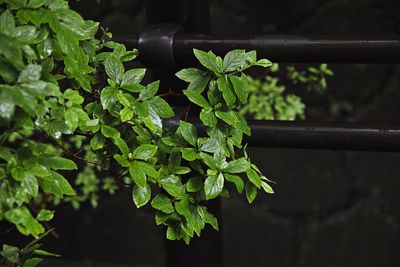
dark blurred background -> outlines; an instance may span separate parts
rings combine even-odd
[[[365,266],[400,266],[400,154],[393,153],[329,151],[252,148],[249,152],[252,158],[266,175],[277,182],[274,195],[259,194],[254,204],[249,206],[244,196],[232,195],[231,199],[222,200],[223,248],[225,266],[231,267],[248,266]],[[210,23],[212,33],[253,34],[346,35],[377,35],[400,34],[400,0],[283,0],[279,1],[259,0],[211,0]],[[129,191],[122,190],[117,196],[101,198],[98,209],[83,207],[78,213],[67,207],[60,208],[53,224],[61,236],[59,240],[48,237],[47,245],[54,251],[62,254],[67,266],[164,266],[165,255],[164,242],[164,230],[155,225],[153,209],[149,208],[138,210],[133,205]],[[330,64],[335,76],[328,79],[328,93],[316,96],[308,93],[304,97],[307,107],[306,117],[307,121],[364,122],[386,124],[400,123],[399,65],[373,64]],[[70,2],[84,17],[100,21],[117,36],[133,36],[143,31],[147,24],[144,0],[104,0],[98,5],[93,1],[86,0],[78,3]]]

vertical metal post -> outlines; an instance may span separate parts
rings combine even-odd
[[[221,222],[221,199],[216,199],[211,201],[207,205],[208,209],[216,216],[220,224],[220,231],[218,232],[212,229],[207,225],[200,238],[196,237],[192,239],[189,247],[182,241],[166,241],[166,267],[185,267],[189,266],[194,267],[223,267],[223,248]],[[209,4],[209,0],[194,0],[190,1],[184,0],[146,0],[146,11],[147,21],[149,25],[164,23],[172,23],[182,25],[184,33],[198,33],[205,34],[210,32]],[[154,76],[162,81],[161,87],[165,89],[169,88],[175,88],[180,85],[175,78],[174,74],[175,70],[169,72],[165,70],[152,70]],[[180,101],[175,99],[174,101]]]

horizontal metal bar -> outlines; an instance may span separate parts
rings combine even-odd
[[[355,37],[333,36],[301,36],[279,35],[258,36],[252,35],[241,35],[237,36],[229,35],[214,35],[184,34],[176,33],[173,43],[173,52],[177,65],[190,65],[196,62],[192,52],[193,48],[209,51],[210,50],[219,55],[223,55],[233,49],[237,49],[256,50],[259,57],[267,58],[274,62],[309,63],[400,63],[400,36],[363,36]],[[138,47],[138,39],[134,37],[132,38],[116,38],[120,41],[125,43],[129,47]],[[164,38],[161,33],[159,38]],[[161,63],[158,67],[162,67]]]
[[[400,36],[380,36],[354,37],[332,36],[311,37],[282,35],[254,36],[235,36],[213,35],[189,35],[176,35],[174,43],[174,50],[177,63],[193,62],[193,54],[192,49],[197,48],[203,50],[212,50],[215,54],[223,55],[233,49],[257,50],[258,57],[267,58],[274,62],[307,63],[400,63]]]
[[[287,148],[315,149],[332,150],[376,151],[393,152],[400,152],[400,127],[367,125],[357,124],[346,124],[324,123],[315,124],[303,122],[269,121],[249,121],[249,125],[252,131],[252,136],[245,138],[244,142],[248,142],[249,146],[262,147]],[[173,127],[179,125],[179,120],[173,119],[163,121],[164,127]],[[204,134],[203,126],[197,122],[193,122],[199,130]]]

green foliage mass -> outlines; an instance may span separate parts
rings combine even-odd
[[[243,135],[250,135],[250,130],[244,117],[238,111],[247,101],[250,92],[249,79],[244,71],[253,66],[269,67],[271,63],[266,59],[256,60],[256,53],[237,50],[228,53],[224,58],[198,50],[193,51],[203,68],[184,69],[176,75],[189,84],[184,93],[188,100],[201,108],[200,120],[205,129],[205,135],[199,135],[194,125],[182,119],[177,128],[165,129],[163,119],[174,117],[174,111],[162,97],[157,94],[159,81],[145,85],[141,82],[147,70],[141,68],[127,69],[125,63],[136,59],[137,50],[127,51],[124,45],[109,41],[110,33],[98,31],[98,23],[85,19],[69,8],[66,0],[1,0],[0,29],[0,221],[7,221],[15,226],[21,234],[38,238],[45,232],[45,223],[53,218],[55,206],[63,202],[70,202],[77,208],[81,202],[89,200],[93,206],[97,205],[97,192],[103,189],[113,194],[119,184],[132,190],[132,201],[138,208],[150,203],[156,211],[156,224],[165,225],[168,240],[182,239],[187,243],[208,224],[218,230],[218,221],[207,209],[206,202],[221,195],[228,196],[230,183],[240,192],[244,190],[249,202],[253,202],[259,188],[272,194],[269,181],[249,159],[242,144]],[[24,264],[16,258],[22,252],[7,245],[3,250],[3,257],[18,264]],[[39,263],[35,261],[22,266],[34,266]]]
[[[274,63],[269,70],[268,74],[263,81],[249,77],[249,95],[248,102],[241,106],[240,113],[248,117],[258,120],[287,120],[304,119],[305,115],[305,105],[300,96],[287,92],[288,83],[282,83],[278,74],[281,72],[278,64]],[[310,91],[320,93],[324,93],[327,88],[326,76],[332,76],[333,73],[326,64],[322,64],[318,67],[308,67],[304,70],[298,70],[292,65],[287,66],[284,70],[288,81],[295,87],[304,86]]]

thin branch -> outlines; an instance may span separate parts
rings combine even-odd
[[[169,90],[167,93],[160,94],[156,96],[162,97],[169,96],[183,96],[183,94],[177,93],[173,91],[170,89]]]
[[[46,135],[48,139],[60,148],[69,156],[72,158],[74,158],[82,161],[87,163],[99,166],[101,165],[97,162],[91,161],[76,155],[76,153],[74,153],[68,150],[59,143],[52,137],[43,130],[41,131]]]
[[[192,106],[192,102],[191,101],[187,109],[185,114],[184,121],[187,121],[187,118],[190,110]]]
[[[82,152],[83,151],[82,148],[80,149],[75,153],[74,152],[74,156],[76,156]]]

